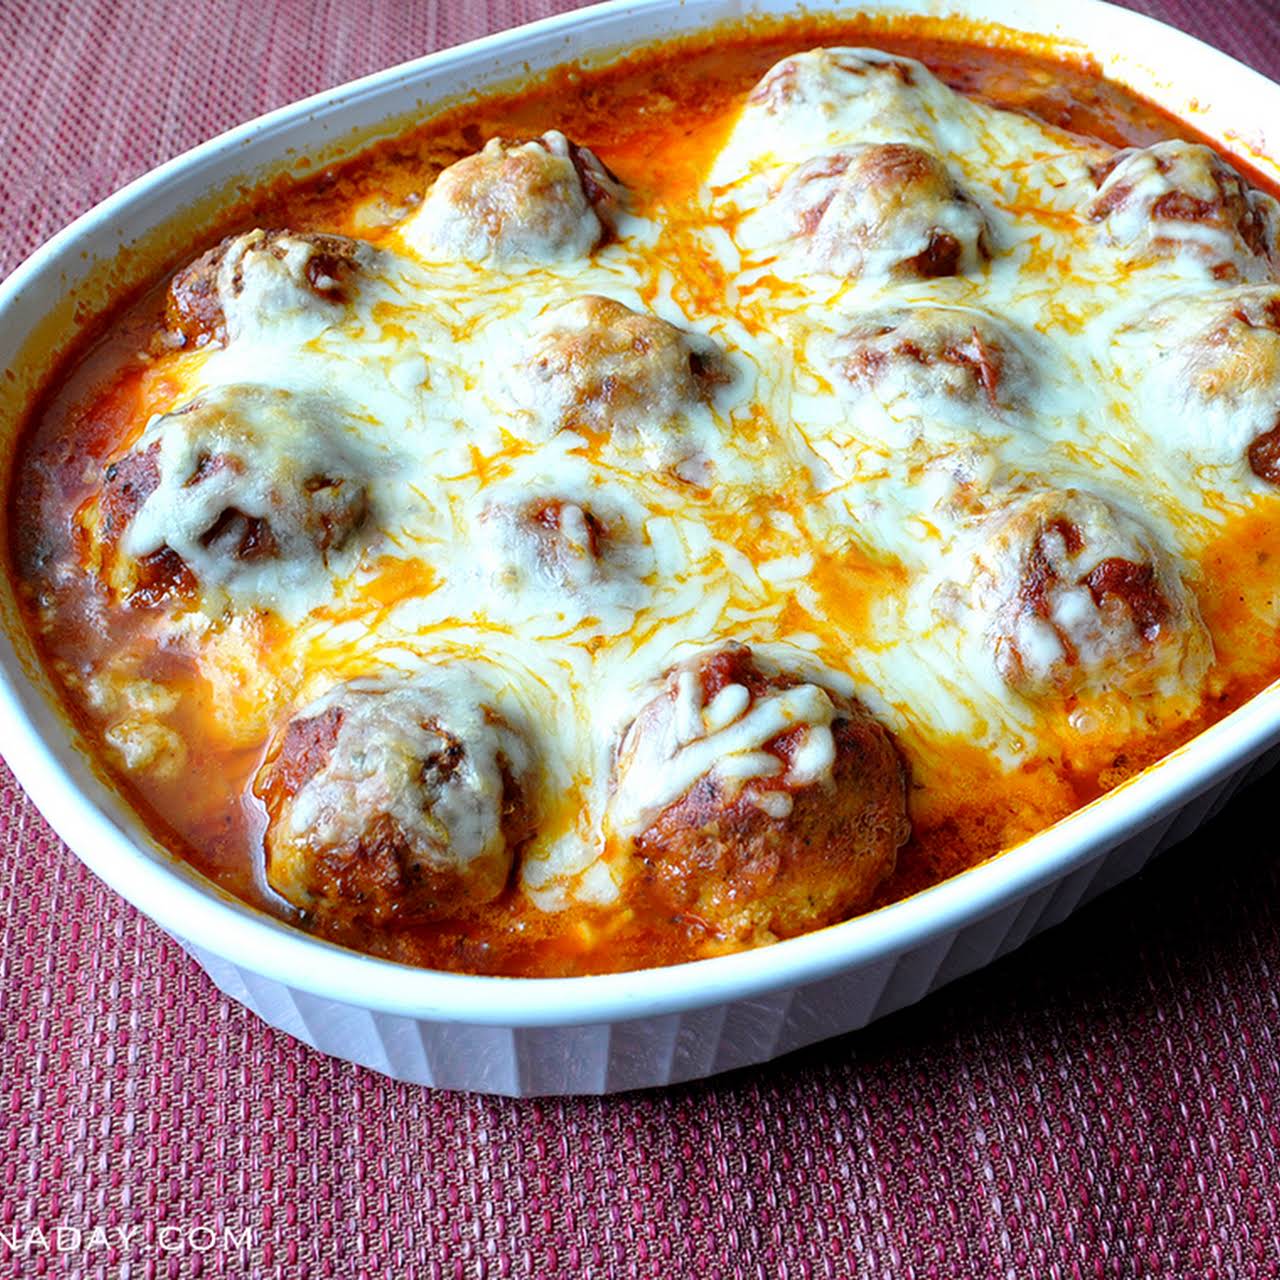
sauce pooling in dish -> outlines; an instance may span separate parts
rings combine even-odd
[[[702,47],[676,45],[455,110],[314,179],[267,189],[54,379],[25,436],[9,499],[13,564],[29,625],[73,715],[163,840],[228,890],[336,941],[417,965],[547,977],[673,963],[791,937],[900,898],[1013,846],[1156,761],[1276,676],[1280,469],[1280,206],[1225,157],[1088,73],[963,44],[799,26]]]

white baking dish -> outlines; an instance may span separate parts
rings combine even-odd
[[[606,1092],[685,1080],[756,1062],[863,1025],[1018,946],[1195,829],[1245,781],[1280,756],[1280,691],[1271,689],[1139,778],[1009,853],[901,903],[821,932],[757,951],[667,969],[567,980],[510,980],[418,971],[319,942],[227,897],[156,845],[133,814],[95,774],[16,624],[7,582],[0,591],[0,751],[55,829],[94,871],[181,941],[223,990],[274,1025],[320,1049],[408,1081],[514,1095]],[[600,56],[751,13],[786,13],[792,0],[620,0],[437,54],[298,103],[215,139],[128,186],[50,241],[0,287],[0,360],[18,375],[0,389],[0,444],[8,454],[16,419],[80,302],[90,307],[115,282],[190,235],[192,207],[216,208],[218,193],[260,179],[286,159],[344,154],[413,111],[574,58]],[[1266,172],[1280,172],[1280,101],[1280,88],[1201,43],[1148,19],[1090,0],[1061,5],[1027,0],[861,3],[857,10],[944,14],[999,23],[1034,36],[1036,47],[1084,46],[1107,74],[1188,119]],[[148,246],[121,260],[121,245]]]

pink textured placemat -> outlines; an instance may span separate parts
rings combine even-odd
[[[761,1070],[651,1095],[611,1100],[519,1103],[426,1092],[325,1058],[271,1031],[218,993],[179,948],[81,868],[0,767],[0,1275],[574,1276],[829,1277],[1223,1278],[1280,1275],[1280,919],[1272,787],[1254,788],[1193,842],[1017,956],[872,1029]],[[67,6],[0,0],[0,274],[75,214],[171,154],[276,104],[433,48],[570,6],[551,0],[343,4],[335,0],[195,0],[179,6],[116,0]],[[1272,75],[1280,77],[1280,8],[1274,0],[1149,0],[1136,6],[1192,30]]]

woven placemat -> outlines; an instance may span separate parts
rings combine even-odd
[[[428,1092],[323,1057],[272,1031],[222,996],[170,940],[84,870],[0,768],[0,1276],[587,1276],[1024,1278],[1031,1280],[1272,1277],[1280,1273],[1279,874],[1269,785],[1247,792],[1197,839],[1018,955],[873,1028],[761,1070],[652,1094],[615,1099],[523,1103]],[[0,0],[6,54],[0,65],[0,274],[77,213],[163,159],[226,127],[304,94],[432,49],[569,6],[546,0],[342,4],[339,0],[194,0],[181,6],[123,0],[66,5]],[[1280,7],[1270,0],[1149,0],[1139,6],[1280,77]]]

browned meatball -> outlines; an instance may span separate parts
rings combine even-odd
[[[790,56],[775,64],[753,88],[748,96],[748,104],[780,113],[799,108],[817,109],[824,115],[830,113],[829,102],[867,97],[894,99],[908,96],[928,75],[921,63],[872,49],[844,47],[818,48]]]
[[[1234,470],[1245,483],[1251,475],[1268,486],[1280,485],[1280,286],[1235,286],[1188,296],[1174,295],[1118,331],[1115,349],[1128,379],[1142,390],[1135,400],[1139,422],[1166,448],[1185,451],[1196,465],[1208,463]]]
[[[799,248],[806,263],[833,274],[874,278],[930,278],[968,273],[990,256],[990,232],[985,214],[955,181],[943,163],[929,151],[904,143],[887,143],[843,148],[802,163],[781,185],[766,216],[776,217],[787,241]]]
[[[211,391],[180,409],[154,421],[129,453],[106,469],[100,505],[99,539],[134,566],[119,587],[133,602],[148,604],[173,593],[191,594],[197,584],[258,594],[285,587],[344,546],[363,525],[370,509],[364,473],[330,419],[329,407],[286,392],[259,387],[228,386]]]
[[[333,234],[256,230],[227,238],[173,276],[166,298],[165,315],[167,328],[185,347],[227,341],[227,309],[244,293],[247,283],[259,286],[267,279],[276,285],[272,301],[281,301],[280,283],[298,306],[330,307],[350,301],[355,281],[370,263],[372,250],[361,242]]]
[[[782,166],[789,170],[809,158],[870,144],[908,144],[932,150],[938,137],[937,123],[955,113],[957,96],[933,76],[922,63],[868,48],[831,47],[814,49],[789,56],[772,67],[749,94],[743,108],[708,173],[712,188],[731,186],[747,177]],[[749,204],[757,204],[760,191],[752,186]]]
[[[1252,188],[1208,146],[1173,140],[1145,148],[1121,150],[1095,172],[1098,191],[1086,209],[1088,218],[1104,227],[1108,240],[1120,247],[1167,256],[1187,253],[1203,260],[1217,278],[1269,279],[1273,274],[1276,257],[1277,218],[1280,207],[1272,198]]]
[[[974,410],[988,414],[1006,413],[1024,406],[1034,384],[1033,366],[1024,349],[1025,339],[989,313],[967,308],[923,306],[868,314],[832,345],[832,362],[839,379],[837,390],[844,396],[866,394],[908,413],[944,415],[960,410]]]
[[[121,540],[138,509],[159,484],[158,441],[128,454],[106,468],[99,506],[100,516],[98,539],[111,553],[109,559],[113,561]],[[151,606],[171,597],[190,597],[196,594],[198,585],[182,558],[165,546],[138,557],[127,566],[122,576],[122,593],[133,605]]]
[[[509,881],[515,855],[534,830],[526,790],[530,754],[523,740],[491,706],[474,679],[461,670],[437,669],[416,680],[366,679],[344,683],[297,714],[277,737],[254,785],[269,817],[264,840],[268,883],[294,906],[337,920],[414,923],[458,914],[498,897]]]
[[[1212,646],[1192,594],[1186,588],[1173,561],[1148,530],[1095,495],[1078,489],[1033,493],[1013,500],[991,517],[973,561],[973,577],[967,588],[971,605],[986,623],[987,639],[998,672],[1009,686],[1032,700],[1111,691],[1135,695],[1197,687],[1212,658]]]
[[[593,152],[568,140],[561,132],[551,130],[538,138],[519,142],[492,138],[483,150],[448,167],[436,179],[417,214],[406,227],[406,237],[420,250],[475,261],[552,263],[585,257],[611,233],[621,205],[622,186]]]
[[[636,611],[652,599],[644,583],[655,567],[654,553],[633,511],[595,489],[571,499],[552,491],[532,494],[498,490],[486,499],[474,524],[469,546],[482,586],[492,590],[492,607],[523,624],[532,615],[560,616],[567,625],[574,621],[587,624],[598,634],[613,634],[629,629]]]
[[[908,835],[903,764],[887,731],[856,701],[787,673],[768,671],[746,646],[731,644],[675,666],[626,731],[618,748],[610,807],[612,829],[629,844],[643,871],[642,890],[731,940],[756,942],[792,936],[838,921],[865,907],[895,864],[897,851]]]
[[[481,511],[482,551],[486,551],[498,578],[513,586],[532,576],[544,584],[567,590],[578,590],[601,578],[611,541],[607,526],[588,506],[545,495],[520,502],[493,502]]]
[[[655,462],[670,463],[682,454],[681,434],[691,415],[708,405],[717,389],[732,380],[728,360],[713,341],[652,316],[639,313],[612,299],[588,294],[547,312],[511,380],[513,397],[541,436],[567,429],[605,436],[625,446],[639,445]]]

